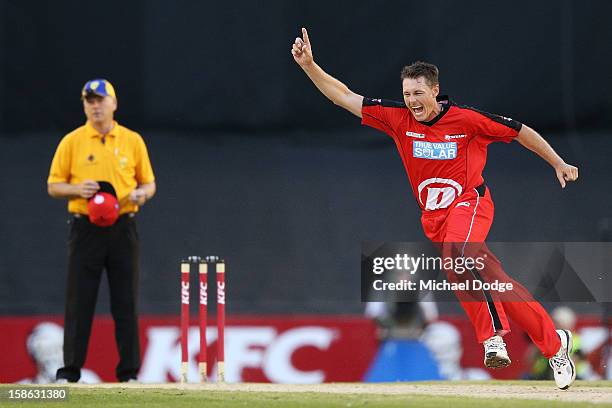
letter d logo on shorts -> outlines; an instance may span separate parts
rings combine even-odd
[[[427,210],[434,210],[442,208],[447,208],[462,192],[462,186],[454,180],[438,178],[431,178],[425,180],[419,184],[418,188],[419,202]],[[423,202],[425,193],[426,191],[425,203]]]

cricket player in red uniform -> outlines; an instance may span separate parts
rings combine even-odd
[[[554,169],[562,188],[578,178],[578,169],[566,163],[536,131],[512,119],[457,105],[446,96],[439,96],[438,68],[431,64],[418,62],[404,68],[401,73],[404,101],[398,102],[364,97],[353,92],[344,84],[331,76],[315,63],[307,30],[302,28],[302,38],[296,38],[291,51],[294,59],[319,90],[335,104],[362,118],[362,124],[378,129],[393,138],[402,159],[414,194],[422,211],[421,221],[426,235],[432,242],[445,243],[481,243],[485,241],[493,219],[494,205],[482,176],[489,144],[496,141],[510,142],[515,140],[547,161]],[[486,367],[501,368],[511,364],[502,336],[510,331],[508,316],[524,329],[550,363],[558,388],[567,389],[575,379],[575,367],[569,355],[572,345],[571,331],[556,330],[550,317],[543,307],[535,300],[512,302],[497,301],[485,293],[486,299],[478,302],[460,301],[475,330],[478,339],[484,346]]]

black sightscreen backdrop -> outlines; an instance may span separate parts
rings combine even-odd
[[[2,0],[1,4],[2,102],[0,127],[6,131],[68,129],[81,120],[78,104],[79,89],[86,80],[103,75],[117,86],[122,118],[137,128],[254,130],[299,128],[322,130],[352,126],[347,115],[326,103],[291,59],[290,46],[302,25],[310,29],[316,60],[331,73],[346,82],[354,91],[370,97],[401,98],[400,67],[419,59],[434,62],[440,67],[442,91],[455,97],[459,102],[509,116],[546,130],[610,127],[612,104],[607,92],[612,88],[612,57],[608,19],[612,13],[612,3],[604,0],[575,1],[567,0],[495,2],[487,1],[311,1],[305,2],[273,0],[263,2],[139,1],[112,0],[103,2],[59,1],[51,2]]]

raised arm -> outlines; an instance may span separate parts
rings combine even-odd
[[[361,111],[362,107],[363,97],[353,92],[344,84],[335,78],[328,74],[314,62],[312,48],[306,28],[302,28],[303,39],[298,37],[296,38],[291,51],[294,59],[300,66],[318,89],[330,100],[335,104],[342,107],[360,118],[362,117]]]
[[[562,188],[565,188],[566,182],[578,180],[578,168],[572,165],[565,163],[563,159],[559,156],[545,139],[535,131],[527,126],[523,125],[516,139],[521,145],[534,152],[551,165],[555,171]]]

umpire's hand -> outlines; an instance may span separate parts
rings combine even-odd
[[[83,198],[88,199],[94,195],[100,188],[99,184],[95,181],[91,180],[85,180],[84,182],[75,185],[76,191],[76,195]]]
[[[130,201],[140,206],[144,205],[146,201],[146,193],[142,188],[137,188],[130,192],[130,193],[129,197]]]

